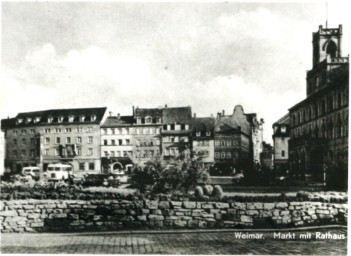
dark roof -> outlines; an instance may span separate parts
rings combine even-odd
[[[135,111],[134,116],[135,114],[135,118],[140,117],[140,118],[144,118],[148,116],[152,117],[153,118],[161,118],[162,116],[162,109],[160,108],[136,108]]]
[[[102,125],[101,127],[114,127],[127,126],[131,126],[133,123],[133,116],[119,116],[121,117],[113,116],[109,116]]]
[[[191,107],[189,106],[187,107],[165,108],[163,109],[163,113],[162,117],[163,121],[163,124],[180,123],[180,124],[191,123],[192,121]]]
[[[19,127],[36,126],[44,124],[49,125],[58,124],[58,118],[62,116],[64,120],[59,124],[70,124],[72,123],[67,121],[69,116],[74,116],[74,123],[87,124],[99,124],[103,118],[106,110],[106,106],[102,108],[91,108],[69,109],[56,109],[40,111],[30,112],[26,112],[18,113],[15,118],[1,120],[1,128],[4,129]],[[19,124],[15,124],[17,119],[23,119],[23,122]],[[34,117],[40,117],[40,121],[34,123]],[[85,116],[84,122],[80,122],[79,117],[81,116]],[[48,118],[52,116],[53,120],[52,123],[48,123]],[[91,116],[95,115],[96,117],[95,121],[91,121]],[[26,122],[26,118],[32,118],[31,122]]]
[[[286,115],[285,115],[273,124],[273,126],[276,125],[284,124],[289,125],[290,123],[290,116],[288,112]]]
[[[192,126],[194,131],[213,131],[215,126],[215,119],[210,117],[194,117],[196,118],[192,118]]]
[[[220,117],[219,122],[216,122],[216,131],[221,131],[228,130],[227,126],[231,127],[238,130],[240,128],[241,132],[242,132],[247,135],[251,135],[251,131],[250,122],[246,119],[248,119],[244,112],[243,107],[240,105],[236,105],[238,106],[235,106],[233,114],[228,116],[224,116]],[[250,117],[254,116],[250,113]],[[226,123],[226,126],[222,125]]]

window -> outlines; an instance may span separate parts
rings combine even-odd
[[[55,133],[61,133],[61,128],[55,128]]]
[[[82,133],[82,128],[81,127],[77,127],[76,129],[76,133]]]
[[[13,133],[13,135],[18,135],[18,131],[16,130],[14,130]]]
[[[39,122],[41,118],[39,117],[35,117],[34,119],[34,123],[38,123]]]
[[[60,144],[61,142],[60,137],[56,137],[55,140],[55,142],[56,144]]]
[[[45,140],[45,144],[49,144],[50,142],[50,138],[46,137]]]
[[[175,130],[181,130],[181,125],[180,124],[176,124],[175,126]]]
[[[21,130],[21,134],[24,135],[26,135],[26,130]]]
[[[160,140],[158,139],[156,139],[155,142],[156,145],[160,145]]]
[[[79,170],[85,170],[85,164],[83,163],[79,163]]]
[[[91,121],[95,121],[97,118],[97,116],[96,115],[92,115],[91,117]]]
[[[21,153],[22,156],[26,156],[26,150],[22,150]]]
[[[282,157],[286,156],[285,155],[285,151],[283,149],[281,153]]]
[[[50,150],[49,149],[45,149],[44,153],[47,157],[50,153]]]
[[[48,123],[52,123],[53,121],[53,117],[48,117],[48,121],[47,119]]]
[[[123,145],[123,143],[122,139],[119,139],[118,141],[118,145]]]
[[[121,152],[119,151],[116,152],[118,158],[119,157],[121,156]]]
[[[58,118],[58,122],[61,122],[59,123],[63,122],[64,118],[63,116],[59,116]]]
[[[152,122],[152,118],[150,117],[146,117],[145,120],[146,125],[147,124],[151,124]]]
[[[281,132],[284,133],[286,133],[286,127],[284,126],[281,127]]]
[[[84,122],[85,121],[85,117],[86,116],[82,115],[80,117],[80,122]]]
[[[82,143],[82,137],[77,137],[77,143]]]
[[[15,149],[13,152],[13,156],[16,157],[17,157],[17,151]]]
[[[211,136],[211,132],[209,131],[207,131],[206,134],[206,136]]]
[[[220,145],[220,141],[216,140],[215,143],[216,146],[219,146]]]
[[[130,145],[130,139],[126,139],[126,145]]]
[[[225,141],[223,139],[221,142],[221,146],[225,146]]]
[[[13,139],[13,144],[16,145],[17,145],[17,139]]]
[[[230,159],[231,157],[231,153],[229,152],[227,152],[227,158]]]
[[[158,123],[162,123],[162,119],[160,118],[158,118],[157,121]]]
[[[26,119],[26,123],[30,123],[32,120],[32,118],[31,117],[27,117]]]
[[[107,134],[107,129],[103,129],[103,134]]]
[[[155,132],[155,128],[150,128],[150,134],[154,134]]]
[[[229,139],[227,142],[227,146],[231,146],[231,141]]]
[[[185,126],[185,130],[189,130],[189,125],[187,123]]]
[[[46,133],[50,133],[50,128],[45,128],[44,131]]]
[[[93,148],[88,148],[88,155],[91,156],[93,155]]]
[[[74,116],[72,115],[68,117],[69,122],[74,122]]]
[[[71,128],[65,128],[65,132],[68,133],[70,133],[72,131]]]
[[[144,128],[143,130],[143,134],[149,134],[149,128]]]
[[[110,155],[111,157],[115,157],[115,152],[114,151],[110,151]]]
[[[71,138],[69,137],[66,138],[66,143],[69,144],[71,143]]]
[[[111,134],[115,134],[115,129],[111,129]]]
[[[107,151],[104,151],[104,152],[105,157],[109,157],[107,156],[109,155]]]
[[[158,128],[156,128],[156,134],[160,134],[160,129]]]
[[[108,145],[108,141],[106,140],[105,139],[103,144],[105,145]]]
[[[141,134],[141,128],[137,128],[136,130],[136,134],[139,134],[137,135]]]
[[[185,142],[189,142],[189,138],[187,137],[183,137],[183,141]]]
[[[226,156],[225,152],[222,152],[221,154],[221,158],[225,158]]]
[[[141,118],[139,116],[137,119],[137,124],[141,124]]]
[[[87,127],[87,132],[92,132],[93,128],[94,127]]]
[[[219,158],[219,152],[215,152],[215,158]]]
[[[77,155],[81,156],[82,154],[82,148],[81,147],[77,147]]]
[[[90,136],[88,138],[88,143],[93,143],[93,138],[94,137]]]
[[[55,155],[58,156],[60,155],[60,150],[59,149],[55,149]]]
[[[196,132],[196,136],[199,137],[201,136],[201,132]]]
[[[35,156],[35,152],[32,148],[30,151],[30,156],[33,157]]]
[[[89,170],[95,170],[95,164],[93,163],[89,163]]]
[[[30,134],[35,134],[35,129],[30,129]]]
[[[17,120],[17,124],[19,124],[23,122],[23,119],[19,118]]]
[[[33,145],[35,144],[35,139],[34,138],[30,138],[30,144]]]

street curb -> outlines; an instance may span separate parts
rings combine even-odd
[[[340,228],[346,228],[347,230],[347,225],[326,225],[322,226],[311,226],[305,227],[289,228],[253,229],[215,229],[181,230],[145,230],[123,231],[108,231],[86,232],[81,232],[59,233],[23,233],[23,235],[31,235],[31,236],[35,235],[39,236],[46,235],[67,236],[88,235],[125,235],[154,234],[176,234],[209,233],[220,233],[243,232],[279,232],[298,231],[315,230],[319,229]],[[9,234],[14,234],[19,235],[18,233],[6,233]]]

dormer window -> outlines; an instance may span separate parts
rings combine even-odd
[[[286,127],[284,126],[281,127],[281,132],[284,133],[286,133]]]
[[[59,123],[63,122],[64,118],[63,116],[59,116],[58,118],[58,122],[61,122]]]
[[[68,117],[69,122],[74,122],[74,116],[72,115]]]
[[[17,120],[17,124],[21,124],[23,121],[23,119],[19,118]]]
[[[26,123],[30,123],[32,120],[32,118],[31,117],[27,117],[26,122]]]
[[[196,136],[199,137],[201,136],[201,132],[199,131],[200,132],[196,132]]]
[[[85,118],[84,114],[83,116],[82,114],[80,117],[80,122],[84,122]]]
[[[147,124],[151,124],[152,122],[152,118],[150,117],[146,117],[145,120],[146,125]]]
[[[40,119],[40,117],[35,117],[34,119],[34,123],[36,123],[40,122],[41,117]]]
[[[48,117],[48,123],[52,123],[53,121],[53,117]]]
[[[92,115],[91,117],[91,121],[95,121],[97,117],[96,115]]]
[[[141,124],[141,118],[139,116],[137,119],[137,124]]]
[[[209,132],[208,130],[206,133],[206,136],[210,136],[211,134],[210,130]]]

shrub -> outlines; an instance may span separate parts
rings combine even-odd
[[[201,186],[196,186],[195,191],[195,195],[197,198],[201,198],[205,195],[204,194],[203,190]]]
[[[203,188],[204,194],[208,196],[211,196],[213,192],[213,186],[211,185],[205,185]]]
[[[224,194],[221,186],[219,185],[215,185],[213,191],[213,196],[217,197],[222,198]]]

